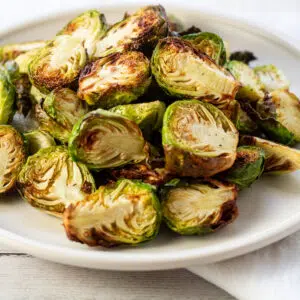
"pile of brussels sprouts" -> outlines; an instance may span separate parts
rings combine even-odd
[[[228,44],[217,35],[194,27],[187,29],[173,17],[167,17],[164,8],[160,5],[145,7],[130,15],[126,13],[122,21],[109,26],[103,14],[95,10],[85,12],[68,23],[52,40],[7,45],[0,47],[0,195],[17,189],[24,200],[42,211],[62,218],[66,233],[70,240],[93,246],[135,245],[156,238],[162,219],[172,231],[184,235],[202,234],[212,232],[234,221],[238,214],[236,200],[238,191],[249,186],[264,173],[275,174],[289,173],[300,169],[300,151],[289,147],[300,141],[300,103],[298,98],[289,91],[289,84],[283,73],[273,65],[250,67],[248,63],[256,57],[248,51],[229,54]]]

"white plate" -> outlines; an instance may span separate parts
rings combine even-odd
[[[11,196],[0,200],[0,241],[38,257],[62,263],[93,268],[119,270],[146,270],[185,267],[192,265],[217,261],[243,254],[257,249],[280,239],[292,233],[300,228],[300,201],[299,196],[300,172],[279,177],[265,177],[241,193],[238,200],[240,215],[235,223],[214,234],[198,237],[180,237],[163,228],[157,239],[140,247],[126,248],[118,248],[107,250],[91,248],[67,240],[59,220],[34,209],[24,202],[17,196]],[[167,11],[177,16],[188,25],[195,24],[204,30],[219,33],[225,40],[230,42],[231,50],[245,49],[253,51],[259,58],[258,64],[274,63],[283,70],[292,83],[292,91],[300,95],[299,77],[300,61],[300,53],[278,37],[266,32],[261,28],[251,26],[239,21],[200,12],[196,4],[189,4],[189,7],[172,5],[166,6]],[[2,37],[2,42],[13,42],[49,38],[78,12],[55,15],[47,20],[39,20],[10,31]],[[138,5],[130,4],[120,4],[116,7],[108,4],[98,6],[106,15],[110,23],[122,17],[125,10],[133,11],[139,6],[145,4],[140,1]]]

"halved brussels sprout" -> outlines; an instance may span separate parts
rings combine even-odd
[[[0,194],[6,192],[10,190],[14,187],[19,173],[24,163],[26,158],[23,138],[12,126],[6,125],[0,125]]]
[[[237,51],[230,54],[229,59],[235,61],[239,61],[244,63],[248,65],[249,65],[250,62],[255,60],[257,59],[255,55],[251,52],[246,50],[244,51]]]
[[[173,37],[169,37],[159,41],[153,53],[151,64],[152,71],[158,83],[169,95],[184,98],[201,98],[205,97],[212,98],[234,98],[240,85],[228,71],[214,63],[207,55],[193,47],[188,41]]]
[[[223,66],[226,61],[226,49],[223,40],[216,34],[208,32],[201,32],[199,33],[189,34],[182,37],[183,39],[187,40],[192,43],[193,46],[197,49],[203,52],[215,61],[218,64]]]
[[[64,216],[64,226],[69,239],[92,246],[99,246],[110,247],[124,244],[129,245],[134,245],[154,239],[158,233],[161,220],[160,204],[158,199],[152,186],[138,181],[124,179],[105,186],[101,186],[96,192],[88,196],[83,200],[70,205],[65,211]]]
[[[95,58],[104,57],[113,53],[122,52],[125,50],[136,50],[149,45],[152,46],[161,38],[166,36],[168,32],[168,26],[167,19],[164,8],[160,5],[155,6],[148,6],[140,9],[135,13],[129,16],[120,22],[115,24],[108,30],[106,34],[97,44],[94,56]]]
[[[18,56],[15,60],[19,68],[19,72],[22,74],[28,74],[28,71],[29,65],[32,59],[39,53],[40,49],[38,48],[37,48],[24,53]]]
[[[290,84],[289,82],[281,70],[279,70],[276,66],[272,65],[265,65],[263,66],[258,66],[254,68],[254,71],[259,78],[262,84],[265,91],[270,92],[271,92],[278,89],[289,89]]]
[[[166,169],[179,176],[204,177],[212,176],[231,167],[235,160],[238,141],[238,132],[233,124],[221,111],[211,104],[195,100],[176,101],[168,107],[164,116],[162,133],[162,137],[166,160]]]
[[[103,37],[106,32],[108,27],[106,21],[105,16],[96,10],[90,10],[81,14],[68,23],[57,35],[69,35],[81,39],[89,57],[93,56],[96,49],[96,43]]]
[[[246,64],[242,62],[233,60],[226,63],[226,67],[233,75],[236,79],[240,81],[242,85],[239,90],[237,94],[237,98],[252,101],[250,102],[255,102],[259,100],[264,98],[263,87],[258,77],[254,71]]]
[[[28,154],[32,155],[39,151],[41,149],[50,147],[56,145],[54,138],[51,135],[44,131],[38,130],[33,130],[35,131],[26,132],[23,134],[26,141],[27,148]]]
[[[32,84],[30,91],[30,98],[33,104],[37,104],[37,103],[39,104],[46,98],[47,94],[42,93],[38,88],[33,85]]]
[[[100,109],[98,109],[87,114],[79,120],[73,129],[69,142],[69,151],[74,160],[83,162],[91,169],[97,170],[116,167],[132,163],[137,163],[147,158],[148,153],[146,144],[141,131],[136,123],[115,113],[110,112]]]
[[[109,110],[116,113],[128,118],[138,124],[145,136],[150,136],[153,131],[158,130],[162,127],[163,118],[166,108],[165,103],[158,101],[153,102],[123,105],[119,105]]]
[[[238,209],[236,205],[237,190],[235,185],[231,184],[226,184],[219,181],[210,179],[204,180],[197,179],[191,180],[176,179],[164,186],[162,193],[162,206],[163,218],[170,229],[180,234],[185,235],[206,234],[221,228],[234,221],[238,214]]]
[[[264,173],[275,174],[281,175],[280,174],[290,173],[300,169],[300,151],[280,144],[275,143],[271,141],[256,137],[250,136],[242,136],[240,140],[240,145],[246,145],[255,146],[260,148],[264,150],[265,154],[265,160]]]
[[[240,189],[248,187],[256,180],[260,177],[263,172],[264,168],[265,154],[261,148],[253,146],[241,146],[237,148],[237,157],[232,167],[228,170],[221,174],[220,173],[220,178],[226,180],[226,181],[237,185]]]
[[[145,92],[150,84],[151,80],[150,64],[148,59],[141,52],[132,51],[128,52],[122,53],[117,53],[104,58],[99,59],[87,65],[80,75],[79,84],[78,96],[90,105],[95,105],[102,108],[110,108],[117,105],[130,103],[135,100]]]
[[[29,51],[43,47],[46,43],[45,41],[34,41],[32,42],[28,42],[16,44],[10,44],[0,47],[0,62],[3,63],[9,60],[12,60],[16,58],[20,55]]]
[[[16,92],[15,94],[15,88],[11,81],[8,73],[4,68],[0,68],[0,125],[9,123],[12,119],[15,112],[15,106],[14,108]]]
[[[30,61],[28,68],[28,74],[33,85],[34,85],[41,91],[46,93],[54,88],[66,86],[74,81],[78,76],[80,71],[85,65],[87,61],[87,57],[85,49],[82,44],[82,41],[78,38],[66,35],[58,36],[53,40],[49,42],[45,47],[41,48],[38,52]]]
[[[60,217],[68,205],[78,201],[83,200],[85,196],[95,191],[95,186],[93,178],[86,166],[80,163],[72,161],[67,149],[61,145],[42,149],[32,156],[29,156],[18,177],[17,186],[21,196],[33,206],[53,215]]]
[[[275,90],[268,95],[269,96],[257,102],[256,106],[256,110],[260,115],[264,119],[273,118],[282,125],[293,135],[296,142],[300,142],[300,102],[298,98],[293,94],[286,90]]]
[[[64,143],[67,143],[73,127],[78,120],[88,112],[88,107],[85,102],[78,98],[75,92],[68,88],[59,88],[54,90],[46,96],[45,100],[40,104],[42,105],[37,104],[35,109],[37,120],[39,121],[41,129],[50,133],[54,137]]]

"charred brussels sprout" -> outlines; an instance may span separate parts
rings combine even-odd
[[[236,204],[237,190],[235,185],[223,183],[216,180],[199,180],[201,179],[189,180],[177,179],[172,181],[163,188],[162,195],[162,206],[163,218],[170,229],[182,235],[191,235],[211,233],[221,228],[234,221],[239,213]]]
[[[223,40],[217,35],[213,33],[207,32],[199,32],[201,33],[196,33],[183,36],[183,39],[187,40],[192,43],[193,46],[197,49],[203,52],[215,61],[217,64],[222,65],[226,62],[226,49]]]
[[[246,145],[255,146],[260,148],[264,150],[265,154],[265,160],[264,173],[275,174],[281,175],[280,174],[290,173],[300,169],[300,151],[289,147],[266,140],[261,138],[250,136],[242,136],[240,140],[240,145]]]
[[[85,48],[89,57],[92,57],[95,51],[96,43],[102,38],[106,31],[108,26],[107,27],[105,16],[96,10],[90,10],[83,13],[75,18],[64,27],[57,35],[69,35],[78,38],[82,41]]]
[[[159,39],[166,36],[168,31],[168,27],[167,20],[164,8],[159,5],[157,6],[148,6],[141,9],[136,12],[110,28],[105,35],[97,44],[96,51],[94,55],[95,58],[104,57],[110,54],[118,52],[122,52],[125,50],[135,50],[154,45]]]
[[[61,145],[48,148],[42,149],[32,156],[28,158],[19,175],[17,185],[19,191],[22,197],[26,200],[33,206],[53,215],[61,216],[67,206],[72,203],[82,200],[88,194],[94,192],[95,188],[94,179],[85,165],[75,162],[69,157],[67,149]]]
[[[70,205],[65,211],[64,216],[64,226],[69,239],[92,246],[100,245],[106,247],[110,247],[124,244],[129,245],[134,245],[154,239],[158,232],[161,219],[160,203],[152,186],[136,181],[124,179],[106,186],[102,186],[94,193],[88,196],[83,200]]]
[[[13,84],[10,79],[9,75],[5,69],[4,68],[0,68],[0,125],[2,124],[6,124],[11,121],[15,112],[15,106],[14,108],[16,92],[15,94],[15,88]]]
[[[78,96],[90,105],[95,105],[102,108],[110,108],[117,105],[130,103],[135,100],[146,91],[151,81],[151,77],[149,60],[140,52],[132,51],[133,52],[117,53],[100,59],[86,66],[80,75],[79,84]]]
[[[28,154],[32,155],[39,151],[40,149],[47,148],[53,146],[57,145],[56,144],[53,137],[51,135],[44,131],[38,130],[33,130],[35,131],[26,132],[23,134],[26,141]]]
[[[6,192],[10,190],[14,187],[18,175],[22,167],[25,162],[26,157],[25,153],[24,142],[21,136],[12,126],[6,125],[0,125],[0,194]]]
[[[212,176],[231,167],[235,160],[238,141],[238,133],[232,122],[218,109],[212,105],[195,100],[176,101],[168,107],[164,116],[162,134],[163,144],[166,160],[166,169],[179,176],[190,176],[194,177],[205,176]]]
[[[117,106],[109,110],[116,113],[128,118],[138,124],[145,136],[151,136],[152,131],[159,130],[162,126],[163,117],[166,107],[164,103],[159,101],[153,101],[155,102],[121,105]]]
[[[249,66],[242,62],[238,61],[231,61],[226,64],[227,69],[231,72],[236,79],[240,81],[242,85],[239,90],[237,94],[237,99],[246,99],[250,101],[256,102],[264,97],[263,87],[258,77],[253,70]]]
[[[66,35],[58,36],[53,40],[49,42],[46,46],[40,49],[30,62],[28,69],[28,74],[33,85],[43,92],[47,92],[55,88],[65,86],[73,82],[77,77],[81,69],[85,66],[87,59],[86,51],[82,44],[82,41],[78,38]]]
[[[159,41],[152,55],[151,68],[157,82],[169,95],[181,98],[201,98],[205,97],[212,98],[234,98],[237,91],[240,85],[228,71],[214,63],[207,55],[193,47],[188,41],[173,37],[169,37]]]
[[[220,178],[237,185],[240,189],[248,187],[256,180],[260,177],[263,172],[264,168],[265,154],[261,148],[253,146],[241,146],[237,148],[237,157],[233,166],[228,170],[220,175]]]
[[[73,129],[69,142],[69,151],[74,160],[83,162],[91,169],[97,170],[116,167],[132,163],[136,163],[144,160],[147,156],[147,147],[141,131],[136,123],[128,119],[117,114],[100,109],[98,109],[87,114],[77,122]]]
[[[279,70],[276,66],[272,65],[265,65],[263,66],[259,66],[254,68],[254,71],[259,78],[262,84],[265,91],[270,92],[271,92],[278,89],[289,89],[290,84],[289,82],[281,70]]]
[[[9,60],[12,60],[16,58],[20,55],[29,51],[43,47],[46,43],[45,41],[35,41],[33,42],[28,42],[17,44],[10,44],[0,47],[0,62],[3,63]]]
[[[45,99],[41,104],[42,105],[37,104],[35,109],[36,117],[40,124],[41,129],[50,133],[54,137],[62,142],[66,143],[75,124],[80,118],[88,112],[88,108],[85,102],[78,98],[75,92],[67,88],[60,88],[52,91]]]

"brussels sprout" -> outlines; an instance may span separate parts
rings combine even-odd
[[[260,148],[253,146],[241,146],[237,148],[237,157],[235,162],[233,166],[228,170],[221,174],[220,173],[220,178],[237,185],[240,189],[248,187],[256,180],[260,177],[263,172],[264,168],[265,155],[264,151]]]
[[[23,134],[25,139],[27,143],[27,150],[30,155],[32,155],[39,151],[41,149],[50,147],[56,145],[54,138],[51,135],[44,131],[38,130],[33,130],[35,131],[26,132]]]
[[[3,63],[9,60],[12,60],[16,58],[20,55],[29,51],[40,48],[44,46],[46,42],[44,41],[36,41],[32,42],[28,42],[16,44],[10,44],[0,47],[0,62]]]
[[[153,101],[155,102],[121,105],[117,106],[109,110],[116,113],[128,118],[138,124],[145,136],[150,136],[153,130],[159,130],[162,126],[163,117],[166,107],[164,103],[159,101]]]
[[[32,84],[30,91],[30,98],[32,102],[32,103],[37,104],[37,103],[39,104],[46,98],[47,94],[42,93],[38,88],[33,85]]]
[[[49,94],[47,95],[45,99],[41,104],[37,104],[35,109],[36,117],[40,124],[41,129],[50,133],[54,137],[64,143],[68,141],[70,135],[74,125],[78,120],[88,112],[88,108],[85,102],[78,98],[75,92],[68,88],[59,88],[54,90]]]
[[[90,10],[83,13],[75,18],[64,27],[57,35],[69,35],[78,38],[82,41],[85,48],[89,57],[92,57],[95,51],[96,43],[102,38],[106,31],[108,27],[106,21],[105,16],[96,10]]]
[[[251,61],[253,61],[257,59],[253,53],[249,51],[235,51],[237,52],[233,52],[230,56],[229,59],[235,61],[239,61],[244,63],[248,65]]]
[[[289,82],[281,70],[279,70],[276,66],[272,65],[265,65],[263,66],[259,66],[254,68],[254,71],[259,78],[262,84],[265,91],[270,92],[271,92],[277,89],[289,89],[290,84]]]
[[[249,66],[242,62],[238,61],[229,61],[226,65],[226,67],[233,75],[236,79],[240,81],[242,85],[237,94],[238,99],[248,100],[252,102],[255,102],[259,100],[264,98],[263,87],[258,77],[253,70]]]
[[[11,81],[7,72],[4,68],[0,68],[0,125],[2,124],[6,124],[11,121],[15,112],[15,106],[14,108],[15,100],[15,88]]]
[[[147,158],[147,146],[138,125],[134,122],[117,114],[100,109],[98,109],[87,114],[78,121],[73,130],[69,140],[69,151],[74,160],[83,162],[91,169],[97,170],[116,167],[132,163],[137,163]]]
[[[0,125],[0,194],[4,193],[10,190],[14,187],[18,175],[25,161],[26,157],[25,153],[24,142],[21,136],[12,126],[6,125]]]
[[[207,32],[201,32],[199,33],[189,34],[182,37],[183,39],[187,40],[192,43],[193,46],[197,49],[203,52],[215,61],[217,64],[222,65],[226,62],[226,49],[222,39],[217,35],[213,33]]]
[[[246,134],[247,133],[253,133],[259,130],[257,125],[248,115],[241,107],[240,103],[236,101],[235,101],[237,106],[236,109],[236,113],[234,119],[231,119],[234,123],[239,132],[242,133]]]
[[[17,187],[21,195],[29,204],[46,212],[60,217],[69,204],[82,200],[88,194],[94,192],[95,188],[94,179],[85,165],[72,161],[66,148],[61,145],[42,149],[32,156],[28,158],[19,175],[17,183]]]
[[[240,145],[245,145],[256,146],[264,150],[265,154],[265,161],[264,172],[271,174],[281,174],[290,173],[300,169],[300,151],[298,150],[260,138],[251,136],[242,136],[240,140]]]
[[[159,5],[155,6],[148,6],[140,9],[135,13],[120,22],[115,24],[108,30],[106,34],[96,45],[96,51],[94,55],[95,58],[104,57],[110,54],[118,52],[122,52],[125,50],[135,50],[149,45],[152,46],[161,38],[166,36],[168,31],[168,24],[164,8]]]
[[[210,104],[195,100],[176,101],[168,107],[164,116],[162,133],[162,137],[166,160],[166,169],[179,176],[189,176],[194,177],[205,176],[212,176],[231,167],[235,160],[238,141],[238,132],[232,122],[218,109]]]
[[[237,91],[240,85],[229,72],[214,63],[207,55],[196,49],[187,41],[173,37],[169,37],[159,41],[153,53],[151,64],[152,71],[158,83],[169,95],[181,98],[201,98],[205,97],[210,98],[234,98]]]
[[[55,88],[64,86],[69,84],[75,80],[79,74],[80,70],[84,67],[87,61],[87,57],[85,49],[82,44],[81,39],[70,36],[63,35],[61,36],[57,36],[54,40],[49,42],[45,47],[41,48],[38,52],[30,61],[28,68],[28,74],[33,85],[43,92],[47,93],[49,91]]]
[[[238,209],[236,205],[237,190],[234,184],[226,184],[213,179],[202,180],[198,179],[190,180],[177,179],[172,181],[163,188],[162,195],[162,206],[163,218],[170,229],[180,234],[185,235],[206,234],[221,228],[234,221],[238,214]]]
[[[96,105],[102,108],[110,108],[117,105],[129,103],[135,100],[146,91],[151,81],[151,77],[149,60],[140,52],[132,51],[133,52],[117,53],[97,60],[87,65],[80,75],[79,84],[78,96],[90,105]]]
[[[39,49],[34,49],[24,53],[18,56],[15,60],[19,68],[19,72],[22,74],[28,74],[28,68],[31,61],[39,52],[41,50],[38,48]]]
[[[101,186],[96,192],[88,196],[83,200],[70,205],[65,211],[64,216],[64,226],[69,239],[92,246],[99,246],[110,247],[124,244],[129,245],[134,245],[154,239],[158,233],[161,220],[161,213],[159,201],[152,186],[136,181],[124,179],[105,186]]]

